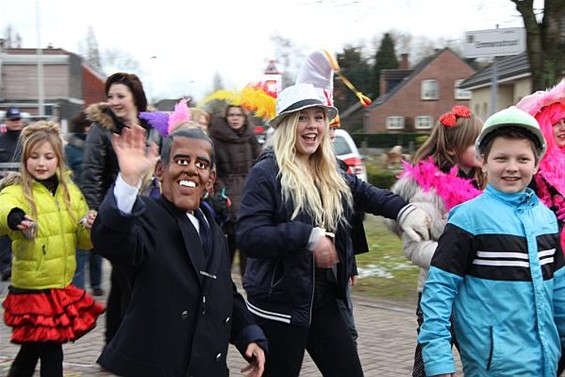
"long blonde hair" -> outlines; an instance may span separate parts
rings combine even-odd
[[[294,208],[291,219],[295,219],[301,211],[308,213],[314,221],[314,225],[334,232],[340,223],[348,224],[344,215],[344,198],[346,199],[346,203],[351,209],[353,201],[350,189],[338,171],[337,162],[330,143],[328,134],[329,130],[328,121],[326,117],[326,131],[322,137],[321,143],[315,153],[309,157],[306,162],[298,157],[295,145],[297,138],[296,134],[299,121],[299,110],[284,118],[280,123],[273,137],[273,146],[279,169],[279,175],[281,180],[283,201],[294,203]]]
[[[21,132],[19,142],[22,148],[22,152],[20,164],[21,181],[24,197],[28,202],[32,210],[32,218],[37,219],[37,209],[33,195],[33,190],[34,178],[27,169],[26,162],[35,147],[46,142],[50,143],[58,160],[58,166],[56,170],[58,177],[59,183],[62,187],[65,206],[69,212],[73,216],[71,209],[69,189],[66,174],[62,174],[65,170],[65,164],[63,143],[60,126],[57,123],[44,121],[38,121],[23,128]]]

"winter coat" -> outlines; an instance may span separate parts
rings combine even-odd
[[[111,142],[113,133],[120,133],[125,126],[113,113],[106,102],[91,105],[85,110],[88,117],[93,123],[86,139],[86,143],[84,152],[83,171],[80,181],[80,187],[91,209],[97,210],[101,203],[107,191],[117,177],[119,170],[118,162]],[[158,132],[153,129],[144,121],[141,119],[139,124],[147,130],[148,143],[156,141]]]
[[[247,123],[241,128],[237,130],[230,127],[224,118],[215,118],[210,127],[210,136],[214,142],[214,146],[217,172],[217,176],[215,188],[218,193],[222,188],[226,188],[226,194],[230,199],[231,203],[230,214],[230,221],[234,222],[237,220],[244,183],[251,168],[261,151],[261,147],[257,140],[253,124]]]
[[[64,288],[71,283],[76,267],[75,251],[77,247],[86,250],[91,249],[90,232],[78,221],[88,213],[88,207],[84,198],[77,186],[69,180],[68,185],[71,207],[70,213],[64,202],[62,184],[58,186],[54,196],[42,183],[33,182],[33,191],[34,201],[37,207],[37,233],[33,240],[26,239],[21,231],[10,229],[7,222],[8,215],[12,209],[19,208],[32,217],[32,210],[28,202],[24,197],[22,186],[18,184],[8,186],[0,192],[0,235],[7,234],[12,241],[12,285],[17,288],[32,289]]]
[[[80,185],[80,181],[82,174],[82,169],[84,157],[84,154],[86,133],[72,133],[68,135],[67,143],[64,148],[66,161],[68,166],[72,171],[73,175],[72,177],[74,182],[78,185]]]
[[[421,293],[424,285],[433,255],[437,246],[437,242],[447,223],[449,208],[475,197],[481,192],[475,188],[475,182],[456,168],[452,168],[447,172],[440,171],[430,158],[429,160],[422,161],[415,166],[406,166],[400,176],[399,180],[392,186],[391,190],[415,206],[425,211],[431,217],[430,234],[429,240],[415,241],[402,232],[397,222],[387,219],[385,221],[390,230],[402,238],[404,254],[411,262],[420,267],[417,291]]]
[[[228,376],[227,362],[228,342],[234,343],[240,352],[244,352],[247,345],[254,341],[266,346],[266,339],[246,308],[244,301],[232,282],[230,264],[225,238],[221,230],[205,207],[201,207],[207,218],[213,238],[213,253],[206,265],[199,235],[184,211],[179,210],[162,196],[158,199],[140,196],[136,200],[130,215],[118,210],[112,187],[100,208],[93,229],[92,236],[95,247],[105,257],[131,275],[133,284],[131,299],[120,327],[110,343],[105,347],[98,361],[105,368],[118,375],[135,377]]]
[[[415,241],[405,234],[394,220],[387,219],[386,222],[389,228],[402,238],[403,242],[403,250],[405,255],[411,262],[420,267],[417,290],[421,293],[426,279],[431,260],[437,246],[437,242],[443,231],[447,222],[448,213],[445,209],[442,199],[432,191],[425,191],[420,187],[414,179],[405,177],[398,180],[393,186],[391,190],[405,199],[415,206],[427,212],[431,219],[430,232],[430,236],[429,240]]]
[[[254,314],[268,319],[301,326],[310,326],[315,277],[315,264],[312,252],[306,248],[314,226],[313,221],[307,213],[302,212],[294,220],[290,220],[293,210],[293,205],[282,201],[282,190],[278,166],[273,154],[262,158],[251,170],[245,185],[237,228],[238,245],[248,256],[247,267],[244,277],[244,287],[247,293],[248,307]],[[406,203],[403,199],[389,191],[378,189],[350,174],[343,172],[343,177],[350,189],[356,206],[360,211],[395,218]],[[348,269],[349,261],[353,256],[350,228],[340,224],[335,232],[335,243],[340,262],[337,266],[337,275],[338,289],[335,296],[344,300],[349,277]],[[349,221],[353,213],[344,202],[344,215]]]
[[[19,162],[19,152],[18,141],[21,131],[12,131],[8,130],[4,133],[0,133],[0,162]]]
[[[565,349],[565,272],[563,256],[559,243],[557,221],[554,214],[542,204],[531,189],[515,194],[502,193],[489,184],[483,194],[452,209],[446,227],[433,258],[424,289],[421,303],[424,319],[418,340],[422,345],[427,376],[455,372],[450,340],[449,323],[452,312],[465,376],[534,376],[555,377],[561,349]]]

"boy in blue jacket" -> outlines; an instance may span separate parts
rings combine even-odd
[[[534,192],[527,188],[547,147],[536,119],[514,106],[494,114],[486,120],[475,145],[488,178],[488,186],[483,194],[452,209],[446,228],[439,241],[424,288],[422,302],[424,321],[418,340],[422,344],[426,376],[454,376],[456,369],[451,350],[450,317],[453,312],[456,336],[459,342],[464,374],[468,376],[555,376],[560,355],[565,345],[565,276],[564,259],[559,240],[559,231],[555,215],[539,201]]]

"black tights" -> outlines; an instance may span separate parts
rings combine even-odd
[[[18,353],[11,366],[8,377],[29,377],[33,376],[38,360],[41,359],[40,372],[41,377],[63,377],[63,355],[62,344],[53,342],[28,342],[22,344]]]

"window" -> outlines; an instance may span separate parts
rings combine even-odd
[[[424,100],[437,100],[439,97],[439,88],[437,80],[423,80],[421,84],[421,99]]]
[[[459,90],[459,86],[464,80],[465,79],[460,79],[455,81],[454,99],[458,100],[471,99],[471,91],[460,89]]]
[[[431,129],[433,125],[433,117],[429,116],[417,116],[415,119],[415,128],[418,129]]]
[[[393,130],[398,129],[403,129],[404,127],[404,117],[398,116],[388,116],[387,119],[386,123],[387,129]]]

